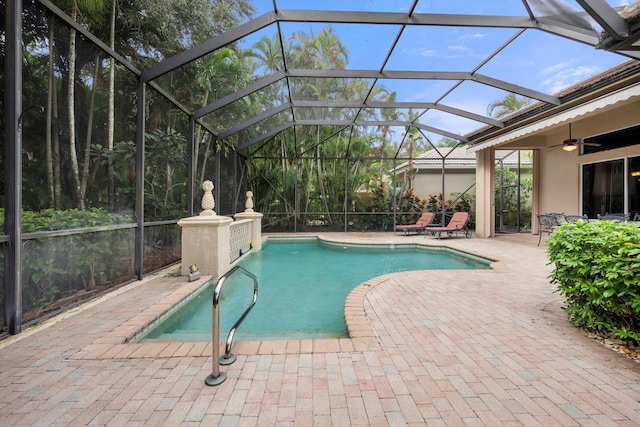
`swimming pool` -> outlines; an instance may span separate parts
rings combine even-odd
[[[491,261],[441,247],[435,248],[416,245],[358,245],[330,243],[317,239],[269,239],[260,251],[247,254],[237,263],[259,278],[258,302],[235,333],[235,340],[294,339],[348,337],[344,317],[344,300],[355,287],[374,277],[394,272],[437,269],[488,269]],[[162,341],[210,341],[213,283],[205,288],[148,332],[139,342]],[[227,279],[222,291],[220,306],[220,336],[224,338],[233,324],[252,300],[253,282],[243,275],[233,275]]]

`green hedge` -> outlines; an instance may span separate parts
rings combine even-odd
[[[103,286],[110,286],[129,279],[133,277],[134,229],[122,229],[25,240],[22,247],[22,301],[25,320],[31,320],[58,306],[59,300],[98,289]],[[100,209],[78,210],[74,209],[61,211],[49,209],[37,212],[23,211],[22,233],[57,230],[69,230],[81,228],[132,223],[133,217],[116,214]],[[0,222],[4,220],[4,212],[0,209]],[[4,263],[0,263],[0,269],[4,269]]]
[[[566,303],[564,309],[573,323],[590,330],[606,333],[621,339],[630,339],[640,343],[640,223],[603,221],[587,223],[580,222],[573,224],[565,224],[555,229],[547,241],[550,262],[555,264],[555,270],[551,275],[552,283],[557,284],[557,291],[565,297]]]
[[[134,222],[133,215],[128,215],[114,214],[99,208],[93,208],[85,210],[71,209],[65,210],[44,209],[40,211],[22,211],[22,233],[28,233],[42,231],[65,230],[79,228],[104,226],[115,224],[130,223]],[[0,209],[0,224],[4,225],[4,209]]]

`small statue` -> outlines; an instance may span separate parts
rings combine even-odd
[[[200,272],[196,264],[192,264],[189,268],[188,281],[191,282],[196,280],[200,278]]]
[[[214,211],[215,203],[212,191],[214,188],[212,181],[208,180],[203,182],[202,187],[205,192],[202,199],[201,206],[203,210],[200,215],[212,216],[216,216],[216,212]]]

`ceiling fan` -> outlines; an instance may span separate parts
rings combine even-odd
[[[573,151],[577,149],[579,144],[580,145],[598,147],[602,146],[600,143],[596,143],[584,142],[576,138],[572,138],[572,126],[569,122],[569,138],[563,141],[563,143],[555,145],[548,147],[552,149],[562,146],[563,150],[569,152]]]

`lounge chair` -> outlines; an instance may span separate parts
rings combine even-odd
[[[399,225],[395,227],[395,231],[403,231],[406,237],[410,232],[414,231],[419,234],[420,232],[425,230],[425,229],[433,220],[435,218],[435,214],[431,212],[424,212],[415,224],[403,225]]]
[[[439,240],[444,231],[448,237],[452,237],[455,232],[456,238],[459,232],[463,232],[467,238],[471,238],[471,231],[468,227],[470,217],[468,212],[455,212],[449,222],[446,226],[430,226],[425,228],[425,234],[430,233],[435,236],[436,232]]]

